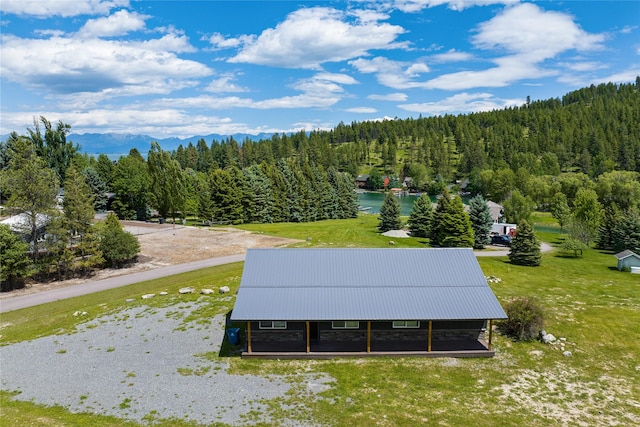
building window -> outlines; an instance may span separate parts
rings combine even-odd
[[[287,327],[287,322],[285,321],[260,321],[259,324],[259,328],[262,329],[286,329]]]
[[[358,329],[359,327],[359,321],[332,321],[332,329]]]
[[[393,328],[419,328],[420,324],[420,322],[416,320],[403,320],[401,321],[393,321]]]

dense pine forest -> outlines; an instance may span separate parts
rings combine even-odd
[[[465,191],[505,205],[506,220],[516,222],[527,218],[534,209],[551,212],[562,227],[568,229],[573,240],[587,246],[595,242],[608,249],[640,247],[640,76],[634,83],[593,85],[553,99],[530,101],[520,107],[479,113],[339,124],[332,130],[273,135],[270,139],[236,141],[232,137],[219,141],[200,140],[168,152],[152,141],[146,157],[135,149],[115,162],[103,154],[96,158],[79,152],[81,148],[66,139],[71,127],[63,122],[52,123],[42,116],[23,136],[15,132],[0,145],[1,195],[11,212],[31,215],[30,234],[36,237],[37,214],[50,214],[54,211],[56,194],[60,188],[76,199],[66,205],[93,205],[66,221],[66,229],[76,238],[89,230],[80,219],[93,217],[93,210],[113,210],[120,219],[148,220],[156,210],[160,217],[194,217],[211,223],[276,222],[299,222],[356,217],[357,213],[356,176],[367,175],[366,186],[373,191],[383,188],[383,177],[389,177],[391,187],[398,186],[408,177],[409,190],[438,195],[447,187]]]

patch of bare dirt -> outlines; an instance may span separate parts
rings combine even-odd
[[[124,228],[137,237],[140,243],[141,250],[136,263],[126,268],[101,270],[97,272],[90,278],[79,278],[62,281],[39,283],[30,283],[25,288],[0,294],[0,299],[14,296],[23,295],[76,284],[144,271],[157,268],[211,258],[242,254],[249,248],[277,247],[296,242],[296,240],[257,234],[229,227],[223,228],[194,227],[168,224],[160,224],[130,221],[122,221]]]

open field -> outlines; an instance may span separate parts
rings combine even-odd
[[[416,358],[310,361],[240,360],[236,350],[225,343],[221,351],[203,354],[199,365],[202,370],[223,365],[226,373],[283,378],[291,385],[289,391],[264,401],[262,409],[249,411],[243,419],[246,424],[275,425],[395,426],[402,425],[484,426],[541,425],[561,426],[640,425],[640,277],[614,270],[615,257],[591,249],[581,258],[570,258],[558,250],[543,255],[543,265],[537,268],[512,266],[503,258],[479,258],[483,272],[503,279],[491,285],[501,302],[520,295],[536,295],[547,310],[547,331],[565,339],[564,348],[573,354],[565,357],[560,344],[514,343],[499,335],[495,339],[496,358],[490,359],[420,359]],[[113,315],[132,308],[148,306],[150,310],[169,307],[179,312],[181,304],[175,292],[182,286],[202,287],[229,285],[232,297],[239,284],[242,264],[233,264],[134,285],[84,297],[2,314],[2,345],[58,334],[69,334],[104,315]],[[246,225],[245,229],[266,234],[303,240],[297,246],[366,246],[389,247],[388,240],[394,240],[397,247],[419,247],[425,244],[416,239],[390,239],[375,233],[376,216],[362,216],[357,219],[306,224]],[[139,424],[110,416],[89,413],[75,414],[62,407],[44,407],[35,402],[22,402],[9,389],[2,392],[2,417],[11,425],[85,425],[126,426]],[[183,318],[187,321],[217,327],[211,319],[232,309],[233,299],[207,298],[204,307]],[[561,238],[552,222],[539,215],[533,222],[540,224],[542,240],[556,244]],[[332,378],[328,389],[308,393],[309,375]],[[165,290],[175,297],[141,300],[139,295]],[[161,420],[161,425],[192,425],[186,419]],[[191,303],[206,298],[192,294],[180,297]],[[75,311],[87,311],[86,317],[72,316]],[[158,418],[162,418],[162,402],[158,402]],[[135,302],[125,303],[126,298],[136,298]]]

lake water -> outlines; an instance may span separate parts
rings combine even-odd
[[[367,213],[378,214],[385,198],[385,194],[373,192],[364,192],[362,193],[358,193],[358,203],[362,208],[371,208],[365,211]],[[400,203],[401,211],[401,215],[406,216],[410,216],[414,201],[419,197],[414,195],[409,195],[405,196],[397,196]]]

